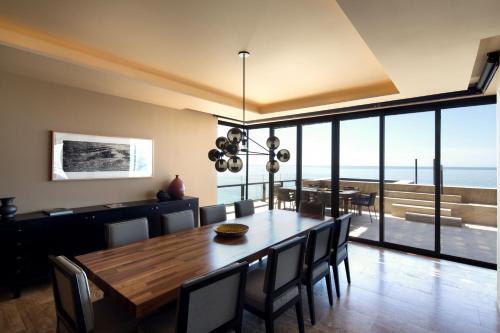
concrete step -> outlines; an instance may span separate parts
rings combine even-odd
[[[385,197],[408,199],[425,200],[434,201],[435,194],[431,193],[409,192],[400,191],[396,191],[386,190],[385,193]],[[462,199],[461,195],[450,195],[441,195],[441,201],[444,202],[461,203]]]
[[[435,222],[435,215],[433,214],[426,214],[410,212],[406,212],[405,217],[406,220],[410,221],[426,223],[434,224]],[[446,225],[451,226],[462,227],[462,218],[458,217],[446,216],[441,216],[441,225]]]
[[[391,215],[398,217],[405,218],[407,212],[418,213],[432,215],[435,211],[435,207],[430,207],[410,205],[402,204],[392,204],[391,211]],[[451,216],[451,209],[447,208],[441,208],[441,216]]]

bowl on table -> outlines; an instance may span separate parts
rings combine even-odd
[[[223,237],[231,238],[236,237],[240,237],[244,235],[249,230],[248,226],[244,224],[234,223],[225,223],[214,226],[213,230],[217,233],[218,236]]]

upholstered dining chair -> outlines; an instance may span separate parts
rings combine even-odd
[[[145,240],[149,238],[149,231],[148,222],[147,218],[142,218],[138,219],[130,220],[115,223],[111,223],[105,224],[105,230],[106,242],[107,248],[113,248],[126,245],[132,243]]]
[[[236,218],[253,215],[255,213],[254,204],[253,200],[243,200],[234,203],[235,211],[235,216]]]
[[[201,226],[209,225],[212,224],[227,221],[226,208],[224,204],[220,204],[218,205],[206,206],[200,208],[200,222]]]
[[[332,244],[334,222],[327,222],[329,223],[324,223],[311,229],[308,236],[303,278],[302,282],[306,286],[311,323],[314,325],[316,321],[315,320],[314,299],[313,286],[324,278],[326,283],[330,307],[333,305],[333,300],[331,279],[330,272],[330,259]]]
[[[311,202],[301,201],[300,204],[299,208],[299,212],[302,216],[309,217],[317,219],[324,219],[325,215],[325,204],[321,202]]]
[[[334,275],[335,286],[337,297],[341,297],[340,296],[338,264],[339,266],[343,261],[345,265],[346,274],[349,285],[351,282],[349,265],[348,252],[348,241],[351,219],[354,214],[350,213],[349,214],[345,214],[337,218],[334,224],[333,235],[332,247],[332,251],[330,261]]]
[[[121,333],[136,332],[137,328],[137,322],[135,318],[131,317],[123,310],[117,306],[112,300],[105,298],[92,303],[87,278],[83,270],[64,256],[49,256],[49,260],[52,264],[53,288],[57,320],[57,333],[83,333],[92,332]]]
[[[266,333],[272,333],[274,330],[274,320],[288,309],[295,306],[299,330],[300,333],[304,333],[304,326],[301,293],[301,285],[305,243],[306,237],[296,237],[270,248],[268,252],[268,257],[267,264],[258,264],[254,269],[250,269],[248,273],[246,290],[245,309],[259,317],[265,320]]]
[[[167,214],[163,214],[161,217],[161,226],[162,234],[169,234],[191,229],[195,227],[194,215],[192,210],[186,210]]]
[[[242,329],[242,318],[248,263],[233,264],[200,277],[195,278],[182,284],[179,294],[177,306],[167,308],[140,323],[138,331],[142,333],[165,333],[226,332],[232,330],[239,333]]]

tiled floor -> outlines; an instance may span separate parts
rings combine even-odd
[[[492,263],[496,263],[497,235],[497,228],[485,227],[474,225],[464,224],[463,227],[449,226],[445,225],[441,227],[441,253]],[[385,218],[385,240],[388,242],[431,250],[434,250],[434,224],[408,221],[404,219],[386,215]],[[363,215],[355,215],[351,223],[351,236],[374,240],[379,240],[379,225],[378,220],[374,218],[371,223],[368,214],[364,213]]]
[[[341,299],[336,299],[333,307],[329,307],[324,283],[317,284],[315,289],[317,318],[317,323],[314,327],[309,324],[306,300],[303,296],[307,332],[444,332],[500,332],[500,320],[495,299],[496,295],[496,271],[440,260],[434,259],[353,243],[350,247],[350,255],[352,284],[348,287],[343,269],[341,269]],[[54,309],[50,284],[46,283],[26,290],[21,299],[11,300],[6,292],[0,293],[0,332],[54,332]],[[276,332],[297,332],[295,312],[290,310],[275,322]],[[264,323],[252,315],[245,313],[243,332],[264,332]],[[93,288],[94,298],[100,297],[100,292]]]

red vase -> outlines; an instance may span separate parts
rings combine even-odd
[[[175,178],[169,185],[167,191],[170,196],[175,199],[181,199],[184,197],[185,191],[185,187],[184,183],[181,178],[177,174]]]

